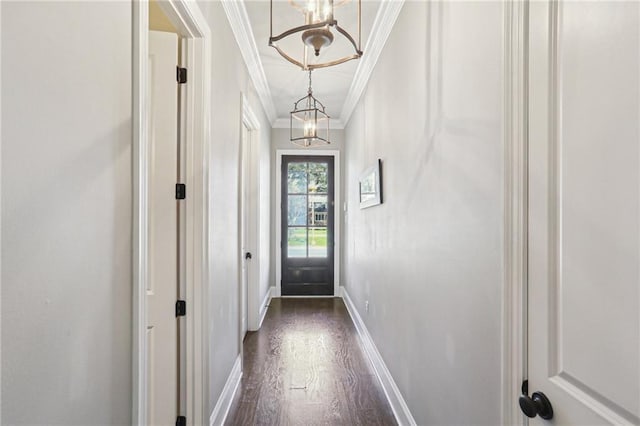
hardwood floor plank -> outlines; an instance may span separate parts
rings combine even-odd
[[[354,326],[342,300],[338,298],[308,298],[280,299],[272,300],[260,332],[249,332],[244,341],[244,371],[242,381],[231,408],[226,424],[233,426],[258,425],[396,425],[392,411],[362,348]]]

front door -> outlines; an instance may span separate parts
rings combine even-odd
[[[282,156],[282,236],[282,295],[334,295],[334,158],[330,156]]]
[[[554,1],[530,3],[530,42],[529,79],[530,113],[529,132],[528,365],[528,393],[542,392],[552,404],[554,425],[640,424],[640,65],[640,2],[599,1],[595,2]],[[547,422],[537,416],[530,424],[543,425]]]

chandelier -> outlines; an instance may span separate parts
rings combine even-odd
[[[290,115],[290,141],[295,144],[306,148],[307,147],[330,144],[329,137],[329,121],[330,117],[326,114],[324,105],[313,96],[311,74],[312,70],[309,68],[309,85],[307,95],[294,103],[294,108]]]
[[[361,57],[363,53],[361,49],[361,0],[357,0],[357,25],[358,37],[357,42],[344,28],[339,26],[334,13],[334,9],[351,1],[349,0],[288,0],[288,4],[304,16],[304,25],[294,27],[274,36],[273,31],[273,4],[274,0],[270,0],[270,31],[269,46],[274,47],[282,57],[304,70],[309,70],[336,65]],[[331,45],[336,37],[340,37],[346,39],[349,50],[353,47],[353,53],[335,58],[329,58],[324,61],[319,57],[322,49]],[[285,47],[279,45],[280,41],[288,37],[300,33],[304,45],[302,58],[295,59],[293,53],[287,53]],[[318,57],[318,62],[313,63],[312,54]],[[278,14],[282,19],[284,14]]]

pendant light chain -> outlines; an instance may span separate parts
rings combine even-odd
[[[312,69],[309,69],[309,81],[308,94],[311,95],[313,94],[312,87]]]

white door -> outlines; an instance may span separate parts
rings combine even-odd
[[[149,227],[147,310],[147,396],[147,424],[152,425],[175,425],[178,412],[178,331],[175,310],[178,290],[177,225],[177,203],[175,195],[175,185],[177,181],[177,109],[178,105],[177,94],[176,67],[178,56],[177,34],[149,31],[149,69],[150,77],[149,104],[150,108],[149,187],[148,191]]]
[[[240,316],[240,336],[241,342],[244,337],[248,328],[248,288],[250,269],[250,264],[253,254],[251,251],[249,239],[250,233],[249,225],[250,223],[249,218],[251,214],[249,202],[250,201],[251,181],[251,135],[249,129],[243,124],[242,128],[241,159],[241,230],[240,234],[241,244],[241,263]]]
[[[534,2],[530,4],[530,48],[529,227],[528,386],[530,395],[535,391],[544,393],[553,407],[553,423],[567,425],[640,424],[640,37],[640,1],[580,1]],[[536,425],[546,423],[538,416],[531,422]]]

